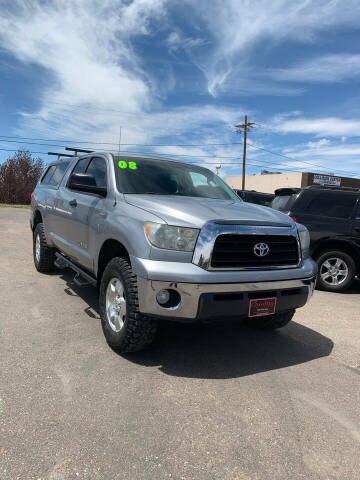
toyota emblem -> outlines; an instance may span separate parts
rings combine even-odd
[[[269,246],[265,243],[258,243],[254,245],[253,250],[255,255],[259,257],[263,257],[267,255],[269,252]]]

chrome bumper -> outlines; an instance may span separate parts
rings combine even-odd
[[[183,283],[148,280],[138,276],[137,280],[138,286],[139,308],[142,313],[155,316],[191,319],[196,319],[198,314],[200,296],[203,294],[247,292],[252,292],[281,291],[286,289],[307,288],[307,300],[309,300],[314,291],[316,276],[311,276],[310,278],[289,280],[260,282],[246,283],[222,283],[218,284],[204,283],[200,284],[194,283]],[[163,289],[174,289],[181,295],[181,302],[177,307],[169,309],[161,307],[156,300],[156,293]],[[223,316],[228,316],[226,311]]]

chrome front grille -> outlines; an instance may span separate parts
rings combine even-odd
[[[292,235],[235,234],[221,234],[216,238],[211,257],[211,269],[246,268],[257,268],[286,267],[297,266],[299,262],[299,250],[297,238]],[[258,244],[264,244],[268,246],[268,253],[264,256],[257,256],[253,248]]]
[[[215,220],[207,222],[203,227],[200,232],[194,252],[192,262],[205,270],[236,270],[257,269],[262,270],[296,268],[301,264],[301,253],[296,224],[291,224],[271,222],[251,221],[246,222],[238,221]],[[258,243],[266,243],[269,247],[269,253],[262,257],[255,256],[253,248]]]

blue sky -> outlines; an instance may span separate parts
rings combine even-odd
[[[272,0],[102,0],[13,0],[0,2],[0,148],[11,149],[22,147],[38,152],[62,149],[34,143],[67,144],[66,140],[81,142],[103,142],[99,147],[107,149],[115,148],[122,126],[122,150],[164,154],[203,164],[213,169],[216,163],[222,163],[222,176],[240,175],[241,137],[234,131],[234,125],[242,121],[245,113],[258,125],[249,135],[248,173],[256,173],[264,169],[317,171],[356,176],[360,175],[360,50],[360,2],[329,0]],[[0,151],[0,161],[12,152]],[[47,141],[30,140],[8,137],[28,137]],[[275,155],[264,150],[284,155],[288,158]]]

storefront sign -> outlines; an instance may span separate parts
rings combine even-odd
[[[324,185],[328,185],[339,186],[341,185],[341,179],[342,178],[329,175],[314,174],[313,183]]]

